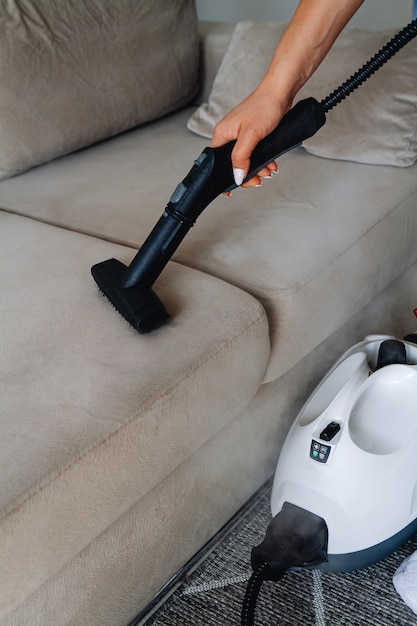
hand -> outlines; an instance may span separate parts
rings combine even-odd
[[[249,170],[251,154],[256,145],[275,128],[290,107],[290,103],[283,104],[273,96],[270,89],[261,84],[254,92],[223,117],[215,127],[210,147],[218,147],[232,140],[236,140],[231,157],[236,184],[246,187],[259,186],[262,182],[262,178],[269,178],[273,172],[277,172],[278,168],[274,160],[257,173],[258,174],[241,185]]]
[[[216,125],[210,147],[218,147],[232,140],[236,140],[231,159],[236,183],[240,185],[249,171],[251,153],[258,143],[275,128],[289,109],[295,96],[313,73],[326,55],[339,33],[364,0],[341,0],[337,3],[332,0],[299,0],[297,8],[285,32],[279,42],[268,70],[258,87],[244,100],[233,109]],[[278,169],[275,163],[271,163],[249,181],[245,182],[243,186],[247,187],[261,184],[261,177],[269,176]]]

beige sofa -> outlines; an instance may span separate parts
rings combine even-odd
[[[412,310],[417,304],[417,175],[415,140],[402,125],[405,117],[391,110],[387,124],[351,154],[358,142],[349,115],[363,119],[373,102],[369,91],[330,126],[327,136],[285,155],[279,162],[281,173],[255,190],[236,190],[230,199],[222,195],[207,208],[156,282],[155,289],[171,313],[170,322],[150,335],[138,335],[101,295],[90,275],[90,266],[112,256],[128,264],[162,212],[173,190],[209,141],[186,128],[206,131],[221,108],[231,60],[249,63],[246,78],[256,79],[258,59],[242,54],[242,46],[259,39],[259,27],[268,33],[254,49],[266,58],[278,32],[268,25],[200,24],[200,44],[194,6],[190,0],[135,2],[85,2],[76,10],[65,2],[2,3],[0,25],[0,290],[0,464],[0,626],[124,626],[148,604],[156,592],[216,533],[273,471],[281,443],[298,409],[327,368],[353,341],[370,332],[404,333],[414,330]],[[323,73],[345,79],[346,45],[343,39]],[[387,102],[416,108],[407,78],[403,79]],[[324,75],[309,87],[326,96]],[[403,66],[413,62],[404,51]],[[395,65],[390,79],[402,73]]]

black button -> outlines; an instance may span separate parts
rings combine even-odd
[[[326,427],[320,434],[319,438],[325,441],[330,441],[340,430],[340,426],[341,425],[336,422],[330,422]]]

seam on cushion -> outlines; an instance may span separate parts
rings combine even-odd
[[[117,238],[106,237],[96,234],[92,231],[66,225],[51,219],[29,214],[17,209],[0,206],[0,212],[9,215],[49,226],[60,231],[78,234],[82,236],[112,244],[122,247],[135,253],[138,251],[138,245],[126,242]]]
[[[13,503],[10,508],[6,506],[0,516],[0,521],[9,517],[35,496],[58,478],[67,472],[81,460],[87,456],[94,450],[104,445],[123,428],[139,417],[139,412],[143,412],[157,400],[167,401],[172,390],[179,386],[184,380],[206,364],[236,340],[251,330],[263,317],[267,319],[265,310],[261,303],[254,299],[257,303],[257,313],[246,327],[229,339],[224,342],[212,353],[187,370],[182,377],[173,384],[163,391],[160,395],[156,394],[150,398],[144,403],[139,405],[137,411],[130,417],[125,420],[113,431],[103,438],[96,444],[85,449],[70,463],[59,470],[53,472],[36,486],[33,490],[30,489]],[[265,364],[264,375],[267,365],[268,360]],[[259,383],[261,384],[262,376]]]
[[[121,239],[102,236],[88,230],[61,224],[62,223],[50,219],[28,214],[18,209],[11,209],[0,206],[0,213],[20,218],[23,220],[30,220],[36,223],[42,224],[61,231],[75,234],[102,242],[108,243],[119,246],[135,254],[138,252],[138,246],[133,243],[127,243]],[[184,266],[192,270],[197,271],[203,274],[210,275],[203,271],[190,266],[185,265]],[[179,265],[183,265],[177,261],[172,259],[173,262]],[[222,281],[232,286],[230,282],[226,281]]]

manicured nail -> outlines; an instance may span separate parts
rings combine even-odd
[[[240,168],[233,168],[233,174],[235,182],[237,186],[241,186],[243,182],[244,178],[244,170]]]

